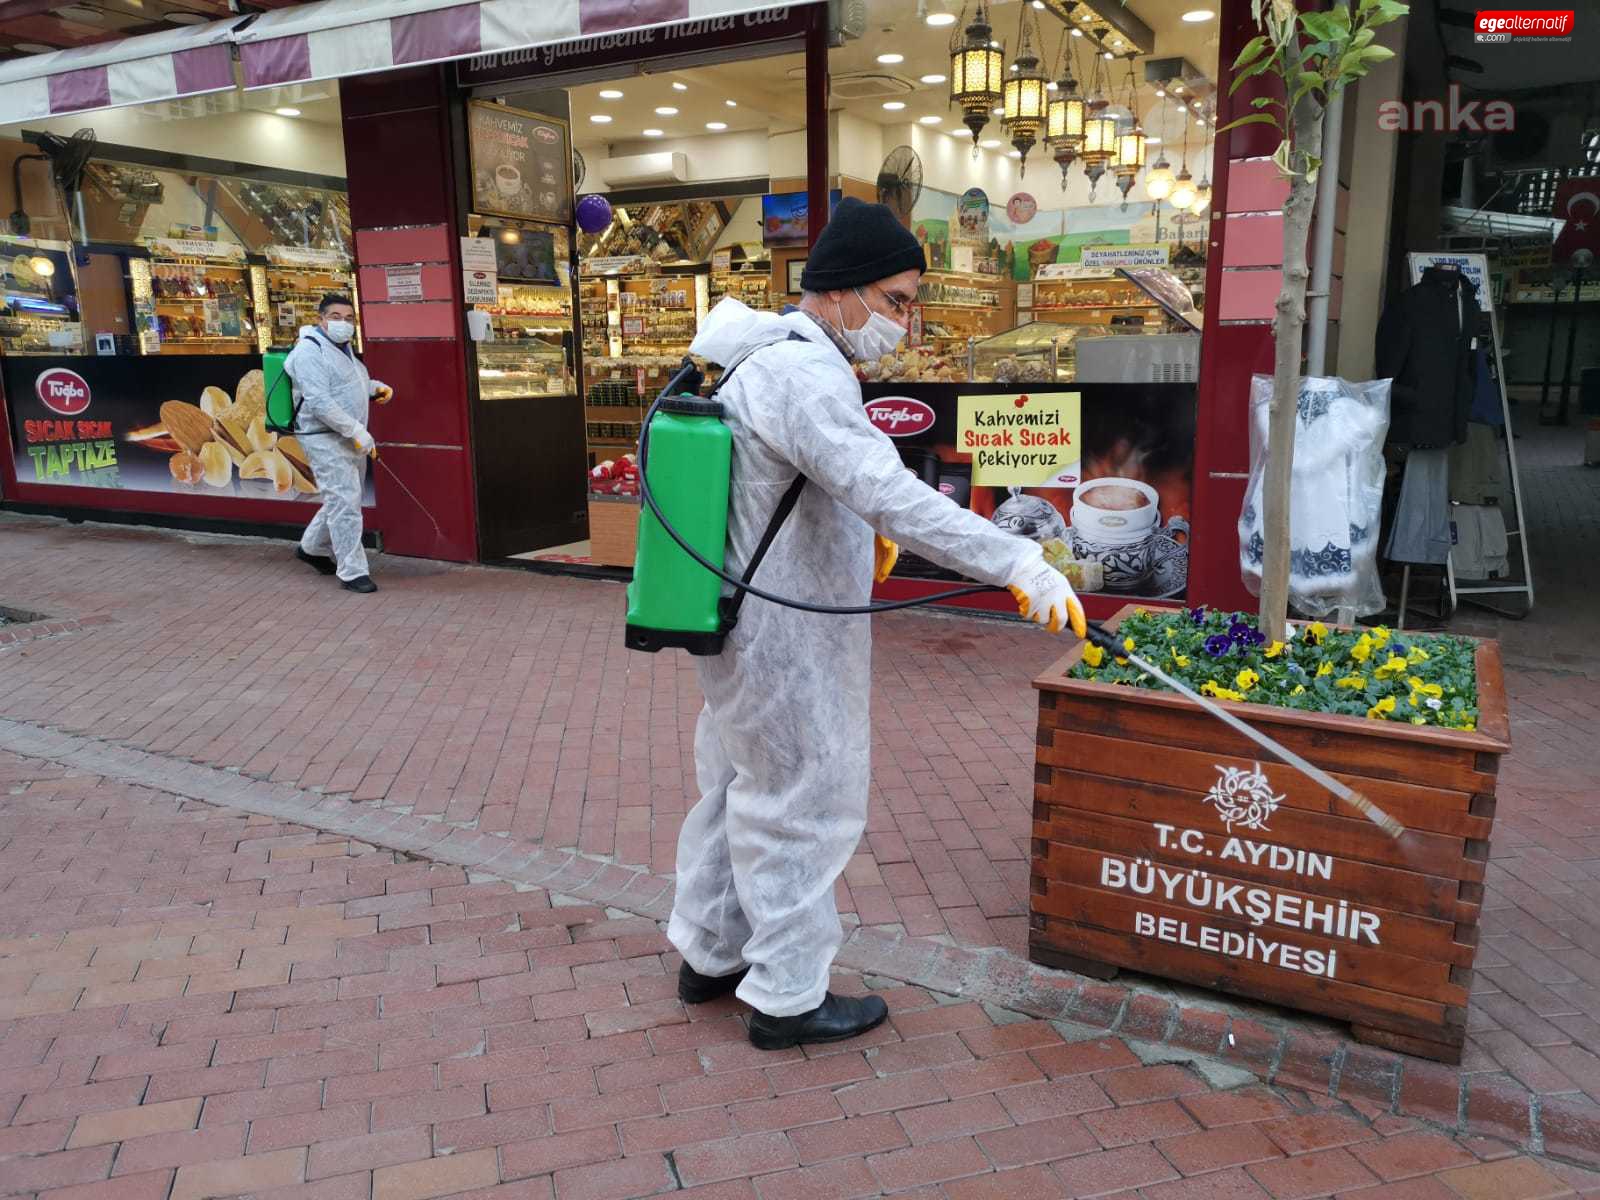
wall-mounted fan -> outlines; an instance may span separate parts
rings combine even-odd
[[[909,224],[914,206],[922,191],[923,169],[919,155],[910,146],[902,145],[891,150],[881,165],[876,181],[878,201],[889,207],[903,223]]]

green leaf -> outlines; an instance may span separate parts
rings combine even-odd
[[[1234,71],[1239,69],[1252,60],[1267,46],[1267,39],[1265,35],[1258,35],[1249,41],[1240,52],[1233,65]]]
[[[1281,101],[1274,97],[1256,97],[1250,102],[1253,108],[1260,109],[1273,104],[1281,104]]]
[[[1255,113],[1240,117],[1220,127],[1215,131],[1219,134],[1245,125],[1256,124],[1271,124],[1281,129],[1281,125],[1274,114],[1264,113]]]
[[[1364,62],[1377,62],[1386,61],[1395,57],[1395,52],[1388,47],[1373,45],[1362,48],[1359,52],[1360,59]]]
[[[1371,43],[1376,36],[1374,30],[1368,26],[1358,30],[1351,39],[1351,49],[1358,49]]]
[[[1235,75],[1230,85],[1229,92],[1230,96],[1236,92],[1243,82],[1257,75],[1264,73],[1272,64],[1272,60],[1264,57]]]
[[[1302,27],[1311,37],[1318,41],[1331,42],[1341,40],[1344,32],[1331,14],[1325,13],[1310,12],[1299,14],[1299,20]]]

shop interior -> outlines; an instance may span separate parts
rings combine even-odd
[[[0,311],[0,356],[133,355],[143,356],[250,355],[292,343],[300,325],[314,318],[317,298],[331,290],[354,292],[353,253],[336,83],[238,96],[234,93],[51,120],[0,130],[0,196],[6,215],[0,246],[4,306]],[[63,196],[77,196],[69,212]]]
[[[929,264],[911,334],[896,355],[858,367],[863,381],[903,385],[971,382],[1057,384],[1085,381],[1194,381],[1198,373],[1217,68],[1217,13],[1199,4],[1002,0],[991,5],[871,0],[863,27],[830,52],[830,194],[889,203],[925,245]],[[769,311],[797,301],[807,242],[804,59],[798,49],[776,55],[729,52],[722,61],[614,72],[556,93],[480,87],[478,100],[560,118],[570,130],[577,215],[572,280],[560,226],[479,212],[470,232],[496,238],[500,288],[478,351],[479,408],[564,395],[581,401],[581,430],[547,416],[548,442],[577,437],[590,475],[562,542],[504,547],[506,556],[548,565],[631,566],[639,499],[631,455],[645,406],[679,363],[710,308],[727,296]],[[517,168],[508,182],[475,162],[477,196],[504,212],[526,202],[530,189]],[[595,195],[606,199],[595,224],[582,209]],[[499,204],[499,186],[522,189],[516,203]],[[496,474],[480,453],[480,475]]]

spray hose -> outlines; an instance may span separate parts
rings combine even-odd
[[[828,615],[862,615],[901,610],[935,603],[959,597],[1007,590],[989,585],[973,585],[912,599],[851,606],[829,606],[802,601],[768,592],[730,574],[710,561],[686,541],[663,513],[650,489],[647,465],[651,421],[664,399],[671,395],[684,379],[698,371],[693,363],[686,361],[685,365],[672,377],[644,415],[637,448],[641,498],[665,531],[682,550],[699,565],[740,591],[781,606],[812,613]]]

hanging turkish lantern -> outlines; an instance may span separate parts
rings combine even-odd
[[[1116,118],[1105,113],[1109,105],[1099,86],[1100,54],[1096,51],[1091,78],[1091,92],[1086,104],[1087,114],[1084,125],[1084,139],[1079,155],[1084,163],[1086,174],[1090,182],[1090,196],[1093,197],[1096,186],[1115,156],[1117,148],[1118,126]]]
[[[1176,177],[1173,188],[1168,198],[1173,207],[1181,211],[1190,211],[1194,205],[1198,195],[1198,191],[1191,174],[1185,166]]]
[[[1131,52],[1128,56],[1128,93],[1127,100],[1132,122],[1131,127],[1119,132],[1113,164],[1118,188],[1123,197],[1122,208],[1126,208],[1128,195],[1140,170],[1144,167],[1146,160],[1146,138],[1139,121],[1137,88],[1133,70],[1134,56]]]
[[[1072,40],[1069,30],[1063,32],[1060,60],[1060,77],[1053,97],[1047,106],[1046,143],[1062,173],[1061,190],[1066,191],[1069,169],[1076,160],[1083,144],[1086,103],[1079,91],[1072,61]]]
[[[1004,84],[1003,118],[1020,159],[1019,175],[1025,175],[1027,157],[1045,126],[1048,80],[1034,51],[1028,20],[1032,7],[1025,3],[1020,7],[1018,51]]]
[[[1203,176],[1196,190],[1195,196],[1190,206],[1190,211],[1197,215],[1204,211],[1210,204],[1212,197],[1212,188],[1208,176]]]
[[[993,39],[986,0],[979,0],[972,21],[950,40],[950,101],[963,109],[963,122],[972,134],[974,159],[978,154],[978,140],[995,107],[1003,102],[1004,70],[1004,52]]]

